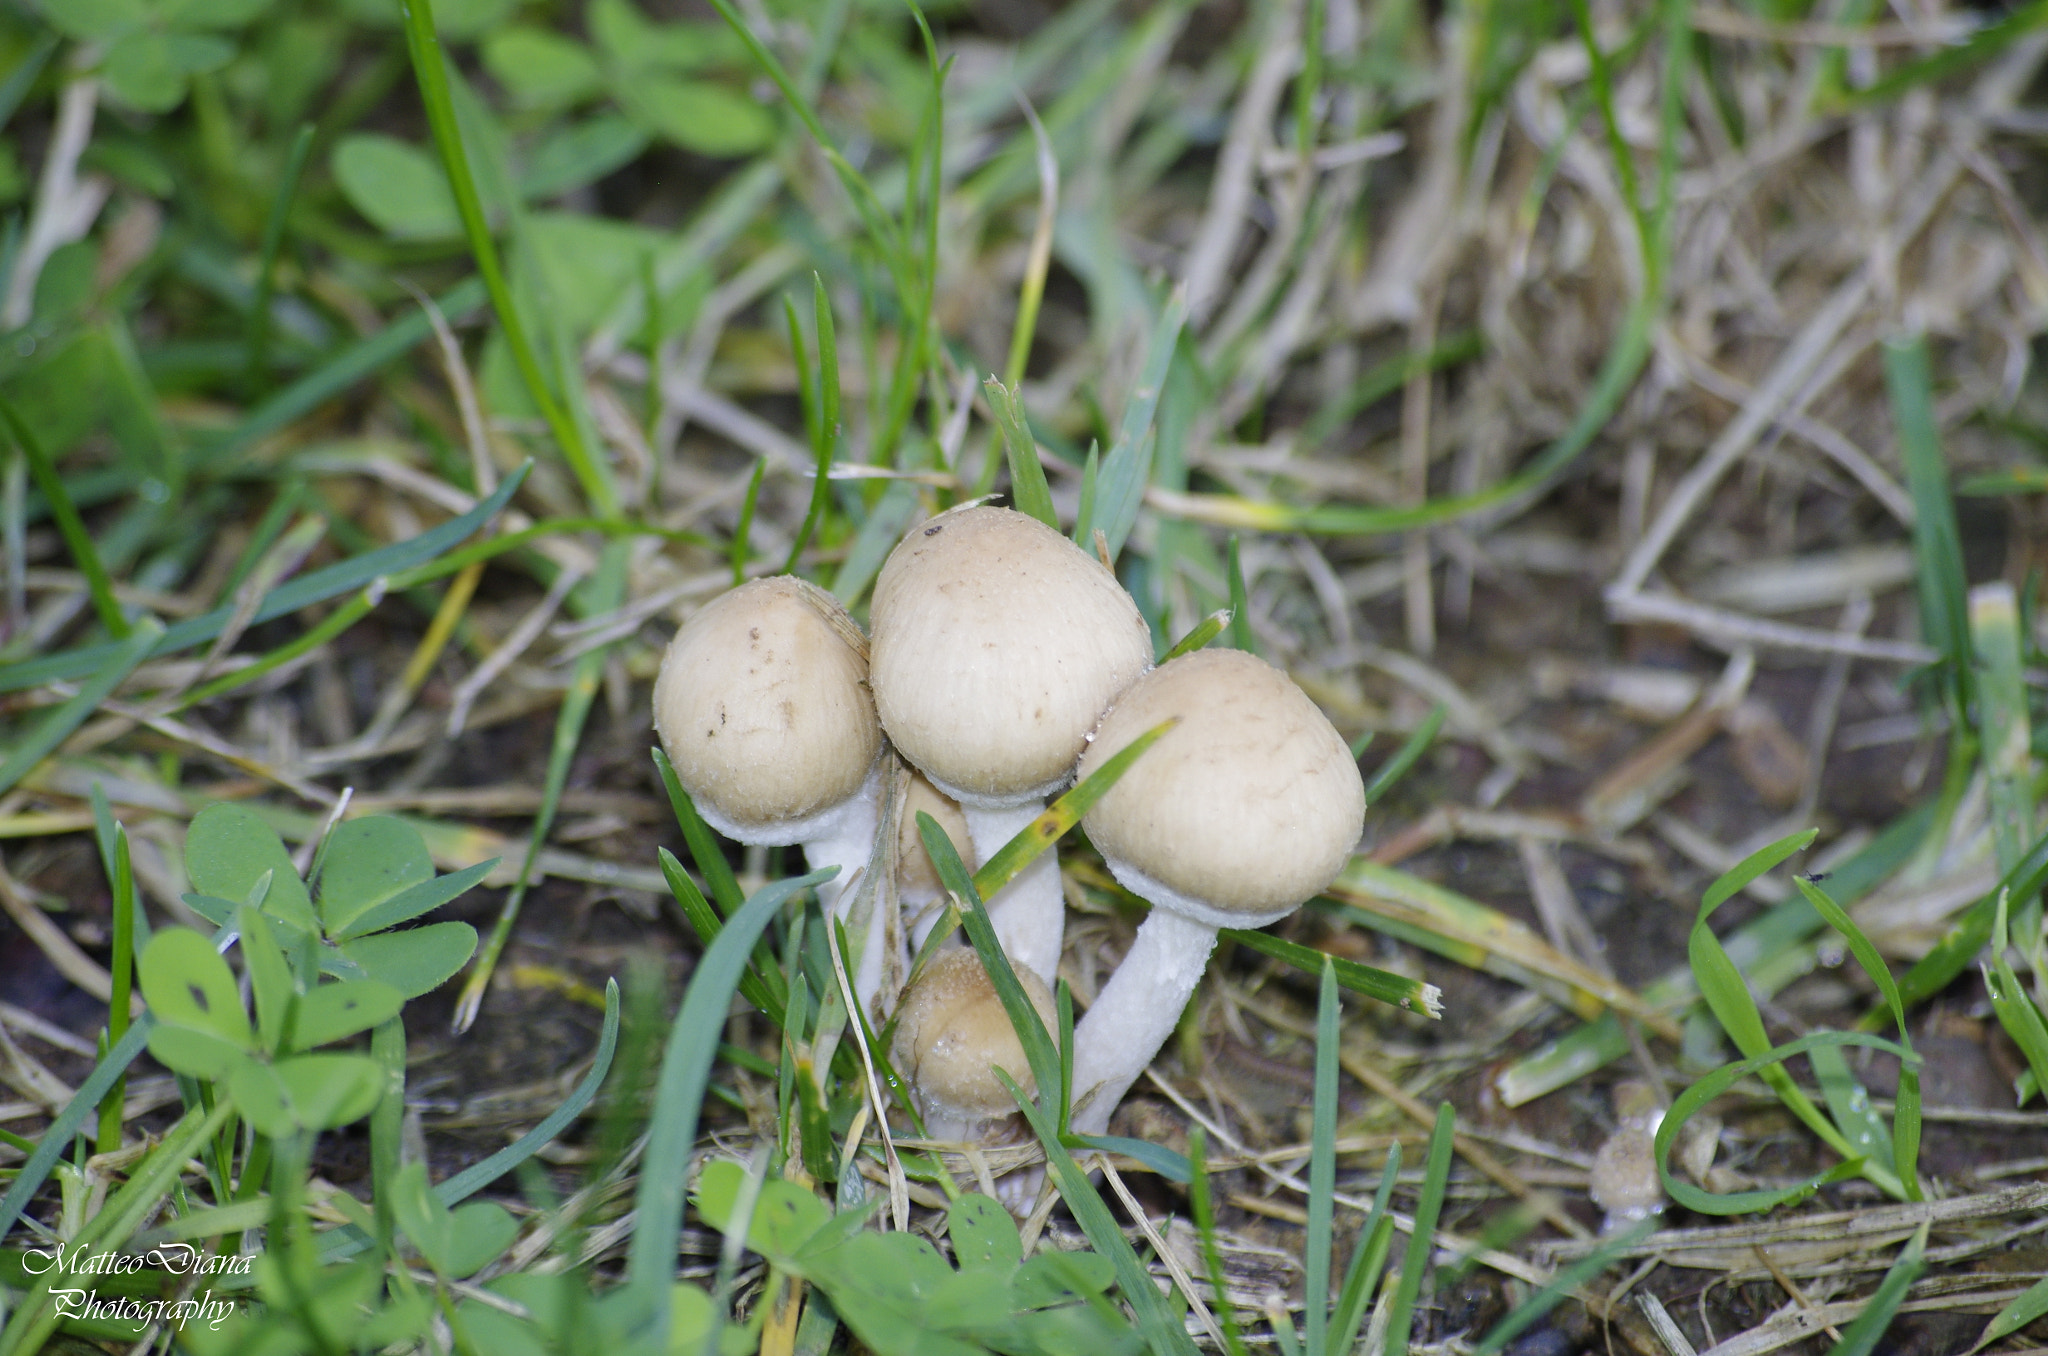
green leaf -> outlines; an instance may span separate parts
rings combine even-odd
[[[343,927],[330,927],[330,934],[339,941],[382,931],[408,921],[452,901],[480,882],[496,866],[499,859],[493,858],[456,872],[424,880],[370,907]]]
[[[454,920],[396,932],[386,932],[342,942],[336,949],[360,968],[364,975],[390,986],[406,999],[417,998],[446,982],[466,964],[477,948],[478,936],[473,926]]]
[[[623,116],[605,112],[584,121],[553,128],[542,137],[529,158],[518,186],[525,199],[544,201],[592,184],[640,155],[648,143],[648,134]]]
[[[958,1266],[963,1275],[986,1271],[1006,1279],[1022,1262],[1021,1238],[1014,1220],[1006,1209],[993,1199],[978,1193],[965,1193],[956,1198],[947,1210],[948,1232]]]
[[[45,0],[40,7],[44,16],[59,32],[80,42],[104,41],[117,37],[127,29],[144,23],[147,18],[146,0]]]
[[[236,1060],[228,1074],[228,1090],[237,1111],[257,1132],[275,1138],[284,1138],[296,1133],[301,1127],[289,1102],[286,1088],[271,1066],[244,1057]]]
[[[833,1219],[832,1211],[811,1192],[782,1178],[763,1181],[748,1224],[747,1246],[785,1269],[799,1267],[799,1255]],[[737,1163],[722,1161],[704,1167],[695,1199],[699,1212],[707,1223],[723,1232],[729,1229],[745,1178],[745,1170]]]
[[[712,83],[645,74],[617,94],[628,113],[654,133],[683,148],[709,157],[730,158],[751,154],[770,145],[776,133],[776,119],[766,108],[749,98]]]
[[[293,1042],[294,1049],[309,1049],[357,1034],[398,1014],[405,998],[396,988],[374,979],[322,983],[301,997]]]
[[[350,924],[372,908],[434,877],[434,867],[421,834],[411,825],[393,816],[373,816],[344,823],[335,829],[326,848],[318,883],[320,913],[330,936],[347,936]]]
[[[501,30],[486,38],[481,55],[486,69],[517,103],[533,108],[558,109],[591,97],[603,88],[597,61],[582,44],[545,29],[521,25]]]
[[[107,53],[101,69],[108,89],[117,99],[142,112],[161,113],[176,107],[184,99],[190,75],[219,69],[233,59],[235,48],[230,41],[210,35],[137,31],[118,39]]]
[[[1020,1305],[1037,1308],[1070,1303],[1095,1295],[1106,1295],[1116,1280],[1116,1269],[1108,1259],[1095,1252],[1044,1251],[1024,1261],[1017,1274],[1013,1292]]]
[[[655,24],[646,19],[629,0],[596,0],[586,15],[591,31],[608,59],[626,72],[637,73],[653,68],[681,71],[695,71],[736,62],[742,49],[722,25],[682,22]]]
[[[158,1025],[149,1030],[147,1040],[149,1051],[157,1061],[175,1072],[199,1078],[214,1079],[220,1077],[239,1060],[246,1058],[242,1049],[235,1043],[205,1032],[183,1028]]]
[[[472,1202],[450,1211],[429,1188],[425,1164],[413,1163],[401,1170],[396,1178],[393,1205],[396,1223],[438,1273],[455,1279],[473,1275],[501,1254],[518,1232],[517,1222],[501,1206],[486,1202]]]
[[[186,870],[197,893],[235,901],[245,901],[266,871],[271,875],[268,892],[260,901],[263,911],[307,932],[317,934],[319,926],[308,895],[277,832],[245,807],[225,802],[205,808],[190,823],[186,843]]]
[[[269,1066],[245,1059],[231,1070],[228,1084],[238,1110],[262,1133],[281,1138],[303,1130],[333,1129],[361,1118],[372,1110],[385,1091],[385,1072],[373,1061],[362,1056],[335,1054],[300,1055]]]
[[[239,28],[251,23],[272,6],[272,0],[168,0],[161,5],[160,12],[165,22],[178,27],[191,28]]]
[[[554,319],[567,335],[583,335],[626,288],[637,285],[638,261],[660,245],[661,237],[641,226],[574,213],[538,211],[528,216],[522,235],[523,247],[532,251],[554,307]]]
[[[139,978],[146,1002],[161,1024],[207,1034],[243,1050],[254,1050],[255,1043],[234,976],[228,966],[205,937],[189,928],[170,927],[159,930],[145,949],[139,962]]]
[[[419,149],[388,135],[365,133],[344,137],[333,152],[331,167],[339,187],[352,206],[386,234],[403,239],[438,239],[457,235],[461,228],[452,193],[439,163]]]
[[[285,1035],[285,1024],[297,991],[290,966],[261,910],[240,905],[236,911],[244,963],[253,991],[262,1048],[275,1054]]]

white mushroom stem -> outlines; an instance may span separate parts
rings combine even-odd
[[[1012,964],[1028,969],[1052,986],[1063,946],[1064,910],[1056,848],[1050,843],[986,903],[993,928]],[[998,809],[978,808],[963,798],[962,807],[978,860],[985,863],[1045,810],[1043,799],[1036,798],[1016,806]]]
[[[757,846],[800,846],[812,871],[837,866],[839,875],[817,887],[819,902],[830,916],[848,922],[849,944],[859,949],[858,960],[849,954],[855,996],[874,1019],[874,1003],[881,986],[887,952],[884,910],[878,903],[866,928],[856,931],[846,916],[858,892],[852,888],[871,860],[878,830],[881,802],[880,764],[867,776],[854,796],[816,815],[766,826],[748,826],[735,823],[701,800],[696,807],[701,818],[714,829],[737,842]]]
[[[1071,1129],[1078,1134],[1104,1134],[1112,1112],[1170,1035],[1204,971],[1216,940],[1217,928],[1155,905],[1137,933],[1133,946],[1074,1031],[1073,1088],[1077,1108],[1071,1119]]]

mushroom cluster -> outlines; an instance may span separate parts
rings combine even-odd
[[[916,812],[932,813],[970,862],[985,861],[1042,812],[1046,796],[1085,776],[1161,721],[1177,721],[1085,816],[1084,826],[1119,881],[1154,906],[1131,951],[1076,1029],[1073,1053],[1076,1131],[1098,1133],[1175,1024],[1202,973],[1219,927],[1258,927],[1281,918],[1330,883],[1356,845],[1364,809],[1364,787],[1348,748],[1319,710],[1283,673],[1240,651],[1195,652],[1153,669],[1150,633],[1134,603],[1103,564],[1036,519],[1006,509],[970,504],[916,526],[882,566],[870,608],[871,637],[827,594],[794,578],[759,579],[704,607],[675,636],[655,689],[655,720],[669,759],[708,822],[742,843],[802,844],[811,865],[842,868],[820,900],[836,912],[852,897],[851,879],[872,860],[896,862],[888,900],[858,936],[857,999],[880,1019],[886,970],[924,940],[946,903],[915,833]],[[945,952],[901,996],[896,1048],[937,1128],[979,1135],[1000,1109],[957,1092],[966,1070],[1026,1072],[1015,1044],[983,1049],[956,1032],[948,1014],[991,1011],[979,965]],[[987,903],[997,938],[1036,1002],[1054,982],[1063,944],[1064,905],[1056,856],[1048,847]],[[915,769],[890,824],[878,822],[885,744]]]

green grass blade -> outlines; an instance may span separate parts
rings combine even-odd
[[[1226,567],[1228,583],[1228,608],[1231,621],[1230,647],[1249,653],[1255,652],[1250,620],[1247,588],[1241,565],[1239,535],[1233,532],[1228,539],[1226,550]]]
[[[685,919],[706,948],[715,941],[724,925],[672,853],[663,846],[657,850],[660,868]],[[739,992],[779,1028],[785,1024],[784,1006],[762,979],[755,966],[751,965],[738,982]]]
[[[1067,1206],[1095,1250],[1110,1259],[1125,1301],[1137,1316],[1138,1326],[1153,1356],[1196,1356],[1197,1349],[1176,1314],[1170,1309],[1104,1202],[1062,1143],[1055,1122],[1002,1071],[998,1071],[1046,1152],[1049,1169]],[[933,836],[945,841],[934,825],[927,833],[928,845]],[[989,942],[995,944],[991,928]]]
[[[129,1029],[135,963],[137,902],[131,855],[125,827],[113,821],[99,781],[92,786],[93,804],[100,831],[103,858],[111,862],[110,880],[113,935],[109,963],[111,990],[104,1042],[109,1049],[118,1044]],[[125,1081],[119,1078],[101,1105],[96,1147],[99,1153],[111,1152],[121,1144]],[[103,828],[111,823],[111,833]]]
[[[1044,471],[1025,411],[1013,391],[991,375],[984,383],[983,388],[1002,436],[1011,480],[1011,495],[1015,508],[1059,531],[1059,525]]]
[[[805,360],[793,305],[787,309],[794,358],[800,374],[800,393],[810,392],[813,399],[805,401],[814,455],[814,477],[810,502],[782,571],[793,574],[804,550],[822,520],[830,498],[830,473],[837,451],[840,428],[840,376],[832,308],[821,275],[814,273],[814,306],[819,352],[819,375],[814,385],[804,373]]]
[[[2022,636],[2017,595],[2011,584],[2001,581],[1971,589],[1967,599],[1969,633],[1976,663],[1978,738],[1987,780],[1994,851],[2001,870],[2008,869],[2023,857],[2033,836],[2035,765],[2024,668],[2025,643]]]
[[[2048,3],[2037,2],[2014,9],[1998,21],[1982,27],[1961,43],[1945,46],[1930,54],[1901,64],[1867,86],[1849,92],[1835,101],[1840,111],[1853,111],[1891,102],[1912,89],[1944,79],[1987,62],[2018,39],[2048,23]]]
[[[300,125],[289,150],[262,237],[255,291],[248,320],[246,370],[252,387],[263,379],[270,331],[270,310],[275,287],[276,263],[283,244],[290,210],[315,138],[315,125],[309,121]]]
[[[474,1021],[527,893],[535,866],[547,840],[563,796],[570,767],[581,740],[584,725],[596,697],[610,649],[607,644],[579,656],[559,710],[543,784],[541,804],[533,824],[525,857],[494,925],[457,1000],[452,1025],[457,1034],[467,1030]],[[626,543],[616,538],[605,544],[584,605],[589,612],[600,613],[616,608],[623,600],[627,562]]]
[[[1658,1221],[1653,1218],[1640,1221],[1625,1232],[1603,1240],[1598,1248],[1557,1275],[1498,1322],[1472,1351],[1472,1356],[1495,1356],[1524,1331],[1547,1315],[1576,1289],[1590,1282],[1630,1247],[1656,1229]]]
[[[1921,1058],[1901,1045],[1866,1033],[1818,1031],[1756,1056],[1728,1064],[1702,1077],[1679,1095],[1655,1132],[1654,1151],[1665,1190],[1677,1205],[1706,1214],[1725,1215],[1767,1211],[1805,1198],[1824,1185],[1860,1174],[1878,1180],[1873,1166],[1851,1156],[1836,1167],[1788,1188],[1714,1194],[1675,1177],[1668,1168],[1669,1151],[1689,1118],[1744,1077],[1755,1075],[1818,1046],[1857,1045],[1884,1051],[1917,1068]]]
[[[1817,830],[1792,835],[1755,853],[1717,880],[1707,892],[1688,939],[1688,956],[1703,999],[1725,1033],[1743,1055],[1754,1058],[1770,1050],[1770,1042],[1754,998],[1741,971],[1709,926],[1710,915],[1737,891],[1770,868],[1811,843]],[[1757,1071],[1791,1112],[1844,1159],[1862,1159],[1853,1141],[1812,1103],[1781,1066],[1767,1060]],[[1873,1181],[1891,1174],[1872,1165]]]
[[[94,608],[109,635],[118,641],[129,636],[130,627],[114,595],[112,582],[58,471],[12,404],[0,399],[0,417],[25,460],[37,487],[45,498],[60,533],[87,586]]]
[[[1344,1354],[1356,1349],[1358,1333],[1384,1270],[1384,1265],[1390,1250],[1394,1227],[1389,1211],[1392,1190],[1398,1178],[1402,1156],[1399,1142],[1391,1145],[1370,1212],[1362,1226],[1330,1326],[1337,1339],[1329,1350]]]
[[[1219,1323],[1227,1356],[1247,1356],[1235,1305],[1230,1299],[1216,1231],[1213,1201],[1206,1165],[1206,1131],[1198,1125],[1190,1130],[1190,1213],[1201,1244],[1207,1279],[1211,1288],[1210,1306]],[[2048,1291],[2048,1282],[2043,1282],[2044,1291]]]
[[[1233,615],[1229,609],[1221,609],[1208,615],[1170,648],[1158,661],[1161,666],[1181,656],[1203,649],[1219,638],[1231,624]]]
[[[157,1025],[153,1014],[145,1013],[99,1060],[66,1106],[44,1131],[33,1153],[16,1171],[16,1176],[4,1196],[0,1196],[0,1237],[5,1237],[22,1215],[28,1203],[96,1111],[99,1104],[145,1047],[148,1034]]]
[[[11,789],[38,764],[84,723],[160,642],[165,630],[152,617],[145,616],[125,639],[115,643],[98,668],[73,696],[41,717],[32,729],[17,741],[0,766],[0,794]]]
[[[1052,1109],[1049,1122],[1064,1130],[1067,1109],[1056,1104],[1062,1083],[1061,1056],[1038,1013],[1023,989],[990,923],[977,877],[970,877],[953,844],[929,814],[920,812],[917,819],[920,839],[943,884],[960,904],[963,925],[1021,1042],[1039,1095]]]
[[[1885,375],[1914,512],[1913,532],[1921,631],[1926,642],[1941,653],[1945,688],[1951,699],[1957,729],[1970,706],[1972,661],[1965,596],[1967,588],[1959,530],[1936,426],[1929,360],[1923,335],[1884,343],[1883,350]]]
[[[1867,1096],[1851,1077],[1853,1104],[1839,1105],[1831,1093],[1830,1104],[1838,1123],[1849,1129],[1852,1142],[1889,1145],[1895,1171],[1910,1200],[1922,1198],[1917,1176],[1917,1156],[1921,1133],[1921,1102],[1918,1070],[1909,1064],[1901,1066],[1894,1122],[1888,1133],[1869,1108]],[[1809,877],[1794,877],[1801,895],[1825,923],[1845,938],[1855,958],[1880,991],[1904,1046],[1912,1048],[1906,1037],[1905,1007],[1900,990],[1881,954],[1838,903]],[[1849,1077],[1847,1067],[1836,1054],[1835,1082],[1828,1083],[1822,1060],[1814,1060],[1816,1072],[1823,1075],[1823,1088],[1842,1087],[1841,1079]],[[1860,1122],[1865,1133],[1860,1137],[1845,1113]]]
[[[2029,1288],[1994,1316],[1984,1332],[1970,1350],[1973,1353],[2022,1329],[2048,1313],[2048,1277],[2044,1277]]]
[[[2034,1076],[2036,1088],[2048,1088],[2048,1024],[2018,979],[2006,955],[2008,947],[2008,897],[2001,892],[1996,906],[1988,962],[1983,968],[1984,980],[1995,1011],[2002,1025],[2022,1051]]]
[[[519,1168],[578,1119],[595,1099],[612,1067],[620,1032],[620,1006],[617,982],[608,980],[605,993],[605,1016],[591,1066],[569,1097],[531,1129],[510,1144],[431,1188],[443,1206],[452,1207]],[[358,1254],[371,1244],[370,1236],[349,1224],[322,1237],[321,1262],[332,1263]]]
[[[671,1028],[663,1058],[635,1199],[636,1229],[629,1248],[627,1289],[633,1297],[630,1307],[644,1334],[666,1343],[668,1305],[699,1114],[733,994],[756,941],[792,895],[832,878],[829,870],[766,885],[735,912],[697,966]]]
[[[1414,1218],[1414,1228],[1404,1253],[1398,1281],[1387,1302],[1391,1305],[1383,1350],[1386,1356],[1407,1356],[1415,1302],[1427,1269],[1433,1245],[1433,1236],[1446,1190],[1452,1157],[1455,1116],[1449,1103],[1442,1103],[1439,1107],[1428,1150],[1424,1179]]]
[[[710,887],[721,912],[728,918],[738,911],[744,899],[730,865],[719,850],[715,836],[694,809],[694,804],[681,784],[663,750],[657,745],[650,750],[659,775],[699,871]]]
[[[1085,551],[1093,548],[1089,539],[1096,527],[1102,530],[1107,541],[1109,558],[1113,563],[1135,523],[1151,473],[1154,417],[1189,309],[1184,295],[1176,291],[1160,315],[1149,340],[1145,367],[1124,411],[1116,443],[1103,460],[1094,513],[1088,536],[1075,538]]]
[[[1366,789],[1368,804],[1375,803],[1407,773],[1432,744],[1440,731],[1447,714],[1447,707],[1440,702],[1435,704],[1425,718],[1408,737],[1399,749],[1375,772]]]
[[[258,404],[218,437],[198,443],[195,466],[218,468],[261,441],[298,422],[312,411],[398,360],[432,335],[432,324],[425,311],[416,308],[384,328],[341,349],[332,358]],[[434,305],[451,324],[461,322],[486,301],[489,294],[481,278],[470,278],[434,299]]]
[[[2044,832],[2032,845],[2022,860],[2007,871],[1997,886],[1955,919],[1927,955],[1909,969],[1900,986],[1902,1000],[1908,1007],[1934,996],[1976,959],[1990,939],[2000,898],[2007,895],[2028,899],[2048,887],[2048,832]],[[1881,1017],[1881,1012],[1864,1021],[1866,1028]]]
[[[400,0],[409,52],[425,109],[467,239],[508,347],[528,393],[567,458],[588,502],[604,517],[618,513],[617,495],[605,462],[593,457],[579,426],[558,401],[543,372],[503,271],[458,124],[445,60],[432,16],[431,0]]]
[[[1828,1356],[1870,1356],[1885,1333],[1913,1285],[1925,1269],[1924,1253],[1929,1227],[1924,1221],[1908,1241],[1900,1255],[1860,1314],[1842,1333],[1841,1338],[1830,1350]]]
[[[1324,953],[1264,932],[1241,929],[1220,930],[1218,938],[1232,941],[1309,973],[1316,973],[1328,963],[1338,983],[1344,988],[1401,1009],[1440,1020],[1442,1013],[1442,995],[1437,986]]]
[[[1178,719],[1165,721],[1145,732],[1053,803],[974,872],[973,881],[980,898],[991,898],[1040,852],[1050,847],[1088,812],[1144,751],[1176,724]]]
[[[249,622],[253,626],[366,585],[380,575],[391,575],[396,585],[403,572],[443,554],[493,518],[510,499],[524,478],[524,467],[466,513],[431,528],[415,537],[378,548],[301,576],[268,594]],[[94,673],[122,648],[123,642],[105,642],[0,668],[0,692],[16,691],[53,681],[75,680]],[[233,606],[227,606],[165,628],[147,658],[171,654],[217,638],[234,614]]]
[[[1059,163],[1049,135],[1027,97],[1018,99],[1033,137],[1040,182],[1039,208],[1019,294],[1019,301],[1003,375],[1004,385],[1014,393],[1024,380],[1050,265],[1059,191]]]
[[[757,460],[747,486],[739,515],[729,547],[729,559],[735,588],[744,582],[746,567],[751,557],[750,537],[761,488],[767,468],[766,460]]]
[[[1327,1351],[1336,1161],[1335,1136],[1339,1108],[1338,1073],[1340,1003],[1334,965],[1326,957],[1320,976],[1316,1036],[1305,1254],[1304,1340],[1308,1352]]]

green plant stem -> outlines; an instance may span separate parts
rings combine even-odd
[[[439,39],[434,26],[430,0],[399,0],[405,23],[408,47],[429,121],[446,170],[466,236],[515,363],[528,392],[567,459],[587,499],[602,517],[616,516],[619,507],[615,488],[605,463],[593,457],[576,422],[570,418],[547,381],[521,318],[502,268],[461,137]]]

